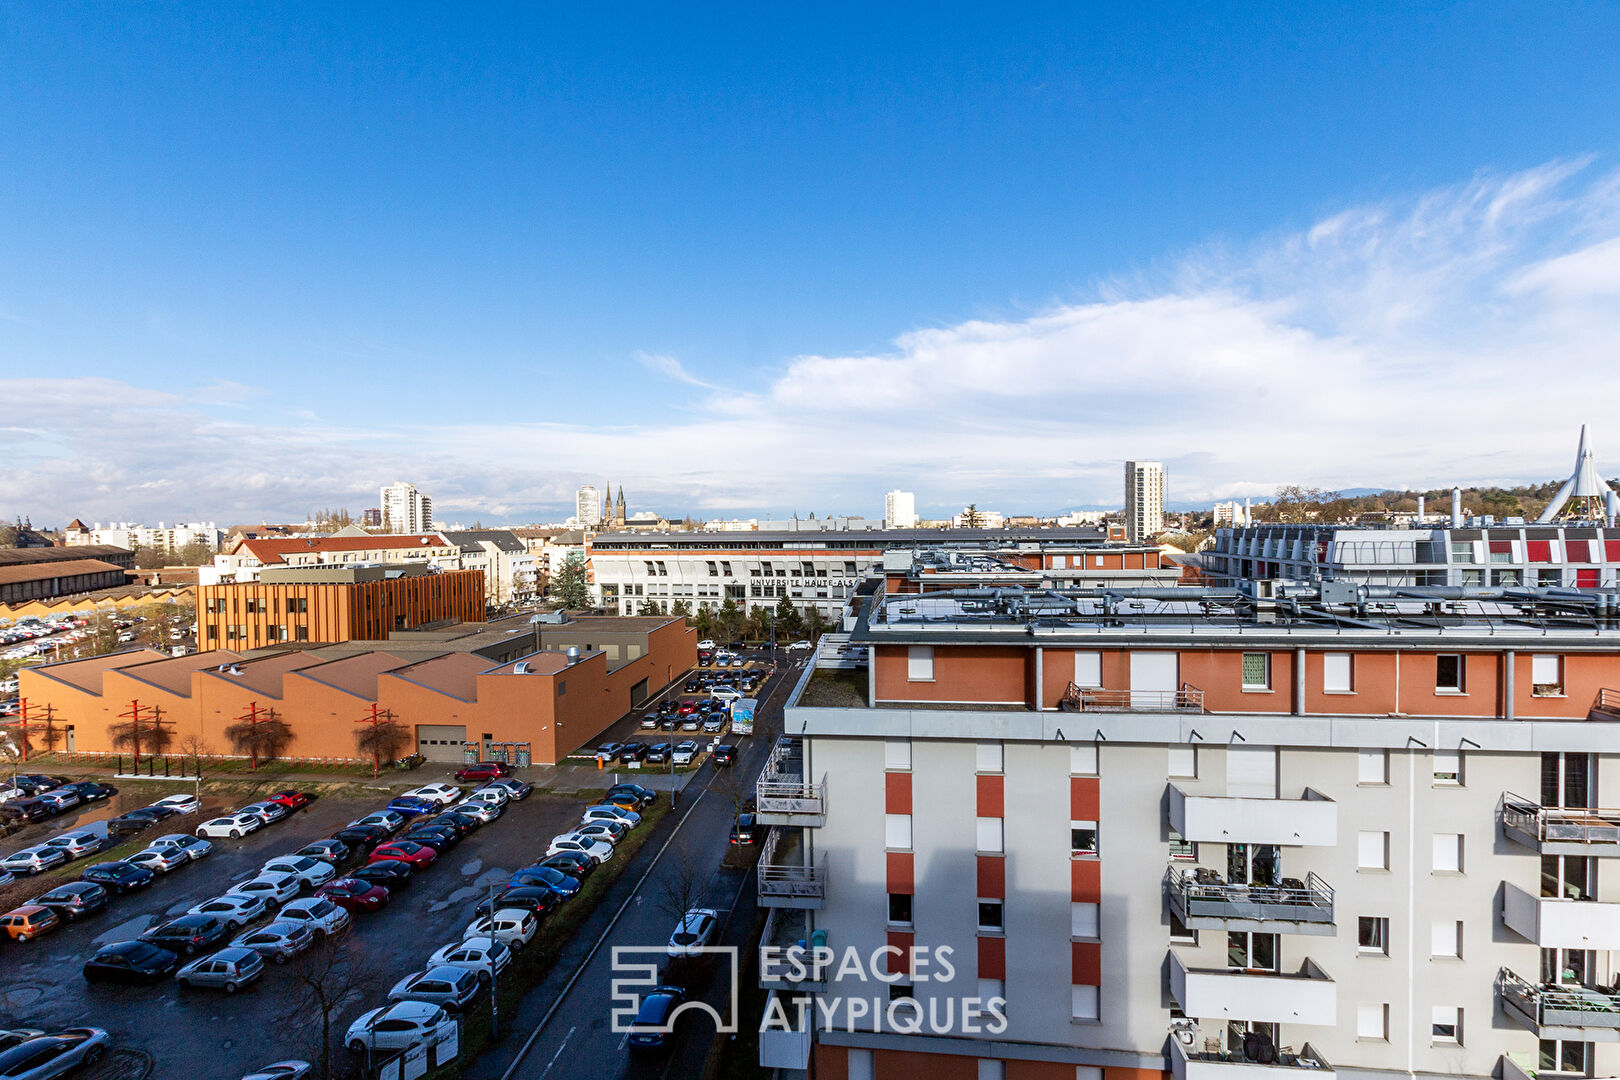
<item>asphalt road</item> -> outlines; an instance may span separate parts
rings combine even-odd
[[[155,1061],[154,1077],[235,1080],[253,1067],[281,1058],[309,1056],[317,1032],[286,1017],[292,992],[273,966],[252,989],[232,997],[213,991],[184,992],[171,982],[145,988],[86,984],[79,970],[84,959],[100,945],[129,938],[250,876],[264,862],[326,835],[388,801],[381,791],[374,799],[326,798],[240,841],[215,840],[212,855],[167,875],[142,892],[112,900],[107,909],[30,943],[0,943],[0,1013],[7,1026],[52,1027],[89,1024],[109,1029],[117,1044],[148,1052]],[[545,841],[574,821],[582,805],[579,799],[536,796],[510,806],[502,818],[468,836],[435,867],[417,876],[383,912],[356,916],[349,946],[365,952],[379,988],[344,1011],[335,1029],[338,1037],[358,1013],[381,1003],[393,982],[420,967],[434,948],[460,937],[473,908],[491,883],[504,884],[511,871],[542,855]],[[166,821],[170,831],[194,828],[201,815]]]
[[[742,746],[738,763],[729,770],[716,770],[711,762],[698,772],[682,794],[676,812],[666,817],[541,986],[530,993],[507,1024],[502,1040],[467,1071],[468,1080],[561,1080],[580,1076],[639,1078],[698,1076],[715,1031],[706,1016],[687,1022],[666,1054],[643,1057],[628,1054],[625,1035],[612,1029],[613,950],[616,945],[648,950],[647,963],[658,962],[661,977],[681,982],[723,1011],[731,995],[731,974],[721,958],[685,970],[671,969],[665,952],[682,900],[721,911],[724,929],[717,943],[743,946],[752,930],[755,914],[753,872],[723,867],[735,810],[732,792],[750,792],[782,725],[782,701],[802,668],[803,658],[789,662],[762,688],[764,700],[752,737],[733,740]]]

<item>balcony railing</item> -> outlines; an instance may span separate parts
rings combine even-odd
[[[1304,880],[1285,878],[1276,886],[1233,884],[1222,882],[1209,871],[1172,868],[1167,879],[1170,903],[1183,923],[1192,928],[1257,929],[1268,932],[1295,930],[1299,932],[1331,933],[1334,921],[1334,891],[1312,871]],[[1272,924],[1308,924],[1301,927],[1276,926]],[[1243,928],[1239,923],[1255,925]]]
[[[1060,704],[1060,709],[1071,712],[1178,712],[1201,713],[1205,711],[1205,696],[1202,690],[1184,682],[1179,690],[1168,691],[1087,689],[1070,682]]]
[[[1591,707],[1591,712],[1607,714],[1611,716],[1620,716],[1620,690],[1603,688],[1598,691]]]
[[[1286,1047],[1277,1048],[1273,1060],[1264,1063],[1247,1059],[1239,1050],[1220,1051],[1218,1038],[1206,1038],[1203,1050],[1186,1045],[1179,1039],[1172,1040],[1171,1074],[1177,1080],[1239,1080],[1249,1074],[1276,1077],[1279,1070],[1311,1070],[1318,1080],[1327,1080],[1334,1075],[1333,1067],[1311,1044],[1305,1043],[1297,1054]]]
[[[774,901],[777,906],[819,907],[824,903],[826,895],[826,875],[823,867],[815,866],[768,864],[761,862],[758,866],[758,895],[761,902],[769,906]]]
[[[1604,855],[1620,855],[1620,810],[1589,808],[1548,808],[1528,799],[1508,793],[1503,796],[1502,811],[1504,831],[1512,838],[1545,854]]]
[[[826,782],[822,781],[819,785],[809,785],[801,782],[760,780],[756,785],[756,810],[763,815],[777,814],[800,815],[815,817],[825,815],[826,793]]]
[[[1620,1033],[1620,994],[1573,984],[1536,985],[1504,967],[1499,973],[1498,986],[1506,1009],[1540,1037],[1549,1038],[1559,1037],[1556,1029],[1573,1032],[1603,1032],[1596,1038],[1613,1042]],[[1589,1033],[1584,1038],[1589,1041],[1594,1037]]]

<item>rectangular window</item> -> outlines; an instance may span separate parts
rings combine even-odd
[[[999,742],[981,742],[976,745],[976,772],[981,773],[998,774],[1004,772],[1004,761],[1003,744]]]
[[[1431,956],[1438,958],[1461,958],[1462,921],[1442,920],[1435,920],[1431,927]]]
[[[1384,785],[1389,783],[1388,766],[1388,751],[1384,749],[1363,749],[1358,751],[1358,784],[1367,785]]]
[[[1071,936],[1075,938],[1095,939],[1100,937],[1100,905],[1096,903],[1082,902],[1072,902],[1071,907]]]
[[[1387,1003],[1364,1003],[1358,1003],[1356,1038],[1365,1040],[1388,1041],[1388,1019],[1389,1007]]]
[[[1541,569],[1536,572],[1536,586],[1544,588],[1554,588],[1561,587],[1563,583],[1563,574],[1561,570],[1555,569]]]
[[[1388,955],[1389,941],[1389,921],[1387,917],[1378,917],[1360,916],[1358,920],[1358,952],[1365,954]]]
[[[1433,782],[1437,785],[1458,785],[1462,783],[1462,751],[1458,750],[1435,750],[1433,764]]]
[[[1093,742],[1071,744],[1070,751],[1070,774],[1078,776],[1098,776],[1098,751],[1097,744]]]
[[[1078,687],[1086,689],[1098,689],[1102,687],[1102,656],[1100,652],[1092,651],[1079,651],[1075,653],[1074,674],[1074,682]]]
[[[1472,541],[1451,541],[1451,549],[1452,563],[1471,563],[1475,562],[1474,547]]]
[[[1436,658],[1437,667],[1436,674],[1436,693],[1461,693],[1465,692],[1463,657],[1459,654],[1438,654]]]
[[[1353,693],[1353,673],[1352,654],[1346,652],[1324,653],[1324,693]]]
[[[1455,1006],[1433,1006],[1432,1011],[1432,1039],[1433,1043],[1462,1044],[1462,1008]]]
[[[1170,926],[1170,942],[1178,944],[1188,944],[1196,946],[1198,942],[1198,932],[1185,926],[1172,910],[1169,914]]]
[[[912,815],[890,814],[885,816],[885,847],[890,850],[910,850],[912,846]]]
[[[999,817],[978,817],[976,821],[976,850],[980,853],[995,854],[1004,853],[1003,819]]]
[[[1451,834],[1435,833],[1433,837],[1433,870],[1438,873],[1460,873],[1463,869],[1463,836],[1459,834]]]
[[[980,931],[1000,932],[1004,931],[1003,901],[999,899],[991,899],[979,898],[978,903],[978,921],[977,926]]]
[[[1537,697],[1552,697],[1563,696],[1562,656],[1554,654],[1532,654],[1532,694]]]
[[[1077,856],[1096,856],[1098,852],[1098,830],[1096,821],[1071,821],[1071,854]]]
[[[1192,745],[1171,745],[1168,750],[1168,776],[1172,778],[1197,778],[1197,747]]]
[[[912,894],[890,893],[888,897],[888,920],[889,924],[906,925],[911,925],[913,921],[913,898]]]
[[[1076,985],[1072,987],[1072,1018],[1082,1020],[1095,1020],[1099,1018],[1100,998],[1100,987]]]
[[[978,1059],[975,1080],[1006,1080],[1005,1063],[998,1059]],[[991,998],[981,994],[980,1001],[987,1001]],[[999,993],[991,996],[1000,996]],[[996,980],[985,980],[992,982]]]
[[[909,646],[907,656],[907,681],[932,681],[934,677],[934,649],[930,646]]]
[[[1172,860],[1197,861],[1197,844],[1186,840],[1174,830],[1168,830],[1168,855]]]
[[[908,771],[912,768],[911,747],[911,740],[886,740],[885,745],[885,759],[884,766],[886,770],[895,771]]]
[[[1389,865],[1389,833],[1380,831],[1360,831],[1358,835],[1358,868],[1365,870],[1387,870]]]
[[[1266,653],[1243,653],[1242,658],[1242,685],[1245,690],[1270,689],[1270,655]]]

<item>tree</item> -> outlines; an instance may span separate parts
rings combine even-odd
[[[723,600],[718,612],[716,620],[716,628],[722,637],[729,641],[735,637],[740,626],[742,616],[737,604],[731,596],[727,595]]]
[[[134,554],[134,564],[137,569],[158,569],[168,564],[165,549],[154,546],[138,546]]]
[[[200,541],[192,541],[179,548],[172,556],[172,565],[185,566],[199,566],[211,563],[215,552],[207,544]]]
[[[658,601],[651,599],[643,599],[640,603],[638,609],[638,614],[643,616],[660,614]]]
[[[590,607],[590,595],[585,556],[582,552],[575,551],[569,553],[562,562],[555,580],[550,585],[551,593],[564,608],[582,609]]]
[[[692,618],[692,624],[701,639],[712,637],[714,630],[714,618],[712,610],[706,605],[700,603],[697,607],[696,611]]]
[[[775,608],[775,628],[778,638],[785,637],[791,640],[796,639],[803,630],[803,623],[800,613],[786,595],[780,597]]]
[[[275,760],[292,740],[292,731],[273,709],[260,713],[255,702],[250,704],[249,712],[238,718],[238,722],[226,727],[224,732],[236,752],[250,756],[250,770],[255,770],[261,759],[266,762]]]
[[[332,1080],[340,1045],[333,1046],[333,1026],[344,1011],[353,1005],[374,998],[384,985],[370,953],[351,934],[342,938],[324,937],[287,967],[282,979],[290,978],[291,990],[287,1010],[279,1019],[284,1024],[312,1032],[310,1041],[319,1049],[313,1056],[318,1078]]]
[[[962,516],[964,528],[982,528],[984,524],[984,516],[977,510],[976,505],[970,503],[965,509]]]
[[[684,617],[690,620],[692,615],[692,609],[690,603],[683,599],[677,599],[670,606],[669,613],[674,616],[679,616]]]
[[[185,736],[181,741],[180,748],[183,755],[192,758],[193,775],[195,779],[195,794],[200,800],[200,789],[205,769],[211,770],[212,760],[214,753],[212,746],[199,734],[192,733]],[[207,758],[209,763],[204,765]]]
[[[174,736],[173,729],[164,727],[161,706],[140,706],[133,702],[130,711],[119,715],[123,722],[109,725],[108,734],[112,746],[120,751],[127,750],[133,754],[136,768],[143,753],[150,757],[164,753]]]
[[[827,622],[819,608],[813,605],[806,608],[805,628],[808,637],[812,642],[816,641],[827,628]]]
[[[355,741],[358,752],[363,756],[372,757],[374,764],[374,775],[379,771],[381,760],[394,761],[407,743],[408,734],[403,726],[390,719],[369,723],[355,731]]]

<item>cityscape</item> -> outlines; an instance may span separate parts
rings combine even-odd
[[[15,226],[0,269],[0,1078],[108,1080],[1225,1080],[1620,1078],[1620,748],[1620,423],[1600,404],[1620,393],[1619,12],[1608,9],[771,10],[17,5],[0,43],[13,165],[0,190]]]

